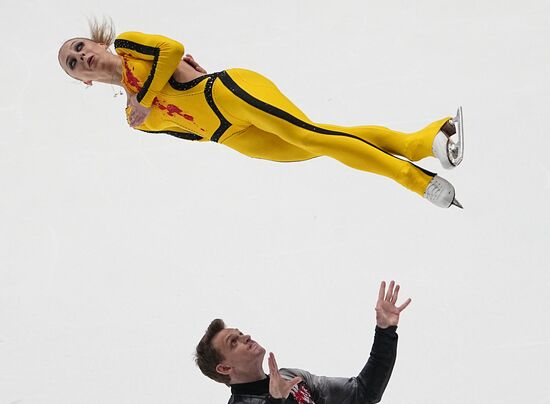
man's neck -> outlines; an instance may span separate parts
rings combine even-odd
[[[232,375],[230,384],[238,384],[249,383],[265,379],[267,376],[263,370],[263,368],[260,368],[260,369],[250,373],[245,374],[241,374],[237,376],[233,376]]]
[[[268,394],[270,389],[270,383],[269,376],[265,376],[264,378],[259,380],[237,384],[231,384],[231,393],[234,395],[257,395],[262,396]]]

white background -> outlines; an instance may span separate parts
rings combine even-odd
[[[414,300],[401,318],[398,360],[383,401],[387,403],[550,403],[550,330],[548,320],[550,193],[549,66],[550,5],[549,1],[368,1],[260,0],[160,2],[3,0],[1,5],[0,190],[0,404],[80,403],[225,403],[230,390],[202,376],[192,361],[194,348],[211,319],[219,317],[244,330],[277,355],[280,366],[304,368],[322,375],[353,376],[368,358],[374,328],[374,306],[380,280],[398,279],[403,296]],[[464,105],[466,133],[465,161],[456,171],[440,173],[454,184],[465,209],[439,209],[386,178],[353,170],[327,157],[290,165],[250,159],[218,144],[201,144],[130,130],[124,118],[125,98],[113,98],[110,86],[96,85],[89,89],[64,75],[57,63],[57,48],[69,37],[87,35],[86,17],[111,15],[119,32],[135,30],[177,38],[209,72],[241,66],[267,75],[315,121],[345,125],[378,124],[412,132]],[[421,162],[425,168],[441,171],[435,158]]]

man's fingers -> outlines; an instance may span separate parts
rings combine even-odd
[[[382,281],[380,286],[378,298],[379,301],[384,300],[385,291],[385,287],[386,285],[385,281]]]
[[[268,364],[270,372],[270,376],[274,376],[275,374],[275,368],[276,370],[273,359],[274,358],[272,353],[270,353],[268,359]]]
[[[295,377],[290,381],[291,385],[290,383],[291,388],[298,384],[302,381],[301,377]]]
[[[270,375],[275,376],[273,377],[278,377],[279,373],[278,366],[274,355],[271,351],[268,359],[268,363],[270,371]]]
[[[411,298],[408,298],[402,305],[397,308],[398,312],[400,312],[404,310],[411,302]]]
[[[395,282],[392,280],[389,285],[385,300],[390,301],[392,294],[393,296],[394,285],[395,287]]]
[[[270,356],[272,358],[273,362],[275,368],[277,373],[278,373],[278,365],[275,358],[275,356],[271,351]]]
[[[390,302],[394,304],[395,304],[398,298],[399,288],[400,290],[400,285],[396,285],[393,295],[391,298]]]

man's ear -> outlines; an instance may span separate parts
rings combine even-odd
[[[109,47],[105,44],[101,43],[98,44],[105,49],[106,49]]]
[[[229,375],[230,372],[232,368],[231,366],[220,364],[218,364],[215,369],[216,369],[217,372],[223,375]]]

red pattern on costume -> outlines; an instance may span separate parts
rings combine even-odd
[[[128,64],[127,58],[123,57],[123,61],[126,74],[126,80],[129,85],[135,88],[137,92],[141,91],[142,87],[142,85],[139,79],[134,75],[132,70]]]
[[[178,106],[171,104],[164,105],[156,96],[153,101],[152,105],[157,107],[163,111],[167,111],[168,116],[173,116],[176,114],[191,122],[196,126],[197,126],[192,115],[187,114],[182,111]],[[205,131],[206,129],[200,128],[201,131]]]
[[[165,105],[160,102],[156,96],[153,101],[152,106],[157,106],[160,110],[167,111],[169,116],[173,116],[176,114],[191,122],[196,126],[198,126],[195,122],[193,116],[185,113],[176,105],[170,104]],[[133,73],[133,68],[130,68],[128,61],[125,55],[121,55],[123,60],[124,69],[126,74],[126,83],[130,86],[134,88],[136,92],[140,92],[143,86],[139,79]],[[205,128],[199,128],[201,132],[205,132]]]
[[[159,107],[159,109],[167,111],[167,112],[169,116],[173,116],[175,114],[182,116],[185,119],[189,121],[194,122],[194,117],[190,115],[183,113],[183,112],[178,106],[171,104],[164,105],[159,101],[157,97],[155,97],[153,101],[153,105]]]
[[[311,394],[307,388],[305,384],[301,383],[292,388],[291,392],[290,392],[295,400],[300,404],[315,404],[311,396]]]

